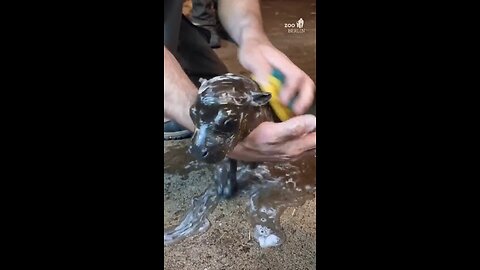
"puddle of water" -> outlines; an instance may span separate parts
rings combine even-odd
[[[285,210],[289,207],[298,207],[303,205],[307,201],[315,198],[316,184],[316,160],[315,155],[311,154],[296,162],[272,165],[261,165],[252,170],[244,166],[241,170],[239,179],[245,186],[243,191],[247,196],[248,200],[247,207],[247,212],[254,237],[262,248],[272,247],[281,245],[285,241],[286,237],[282,229],[280,222],[280,218]]]
[[[195,159],[190,155],[187,154],[187,149],[190,144],[190,140],[184,140],[164,148],[164,174],[172,174],[180,176],[183,180],[187,179],[190,172],[202,169],[203,168],[212,168],[212,165],[208,164],[201,163]]]
[[[209,214],[215,209],[219,201],[215,187],[210,187],[203,194],[193,199],[191,205],[190,209],[188,209],[180,224],[177,226],[164,230],[164,247],[178,242],[188,237],[200,234],[206,232],[210,226],[209,220],[207,219]]]
[[[288,207],[300,207],[307,201],[315,198],[316,184],[316,153],[310,152],[296,162],[277,164],[263,164],[253,168],[245,164],[239,163],[237,178],[241,198],[246,199],[246,211],[251,226],[252,234],[262,248],[280,246],[286,238],[280,223],[280,217]],[[164,230],[164,246],[176,243],[186,238],[206,232],[212,224],[208,219],[209,214],[213,212],[221,199],[216,192],[216,186],[212,183],[203,194],[193,199],[191,205],[186,211],[179,225]],[[182,145],[168,149],[169,160],[165,160],[165,173],[178,174],[187,177],[189,172],[207,167],[207,165],[198,163],[186,153],[187,145]]]

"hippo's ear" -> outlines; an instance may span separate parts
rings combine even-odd
[[[262,106],[266,104],[270,101],[271,97],[271,94],[266,92],[254,92],[256,93],[252,93],[252,97],[251,104],[254,106]]]

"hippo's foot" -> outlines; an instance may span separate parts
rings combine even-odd
[[[227,180],[225,184],[226,185],[218,185],[217,188],[217,194],[222,197],[226,199],[232,198],[235,193],[236,193],[236,189],[233,182]]]
[[[214,177],[218,195],[226,199],[231,198],[236,193],[237,187],[236,170],[237,172],[237,161],[229,158],[225,158],[224,160],[219,163],[215,169]]]

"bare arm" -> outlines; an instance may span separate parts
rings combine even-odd
[[[194,130],[194,125],[189,115],[189,109],[196,99],[198,90],[185,73],[173,55],[164,47],[164,113],[165,117],[173,119],[179,124],[192,131]]]
[[[263,24],[260,9],[259,0],[219,0],[219,16],[223,26],[230,35],[240,47],[241,47],[245,40],[255,39],[260,41],[269,43],[268,39],[263,29]]]

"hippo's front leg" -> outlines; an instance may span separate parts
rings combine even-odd
[[[237,168],[237,161],[229,158],[225,158],[225,159],[218,163],[215,168],[214,177],[215,183],[217,187],[217,191],[218,195],[225,198],[229,198],[233,196],[236,190],[237,186],[237,180],[236,176]]]

